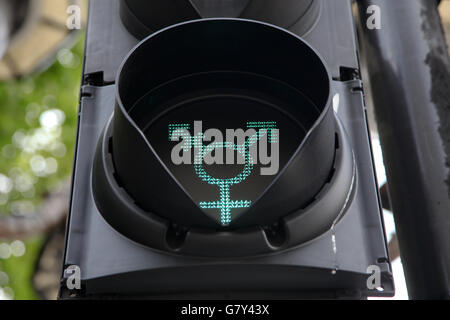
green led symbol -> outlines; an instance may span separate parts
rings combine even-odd
[[[248,141],[243,145],[238,146],[228,142],[214,143],[202,148],[195,158],[194,167],[197,174],[203,181],[209,184],[218,186],[220,191],[220,200],[212,202],[200,202],[199,205],[201,209],[219,209],[221,213],[221,223],[225,226],[231,223],[231,209],[244,208],[250,207],[251,201],[244,200],[238,201],[232,201],[230,198],[230,187],[240,183],[246,179],[251,173],[253,169],[253,160],[248,151],[249,143]],[[244,170],[234,178],[222,179],[214,178],[207,174],[203,167],[203,161],[204,157],[217,148],[229,148],[239,152],[244,156],[245,160]]]
[[[190,142],[190,146],[185,146],[184,149],[189,148],[196,148],[200,151],[195,155],[194,164],[194,168],[196,173],[201,180],[211,185],[215,185],[219,188],[220,198],[218,201],[208,202],[200,202],[199,205],[201,209],[216,209],[220,210],[221,218],[221,224],[225,226],[229,225],[232,220],[231,209],[249,208],[253,202],[249,200],[231,200],[230,187],[239,184],[246,180],[252,172],[254,167],[254,162],[249,150],[251,145],[255,144],[263,137],[268,134],[269,143],[278,143],[278,138],[276,132],[271,131],[276,128],[276,122],[247,122],[247,128],[259,129],[255,134],[251,136],[241,145],[237,145],[231,142],[215,142],[205,146],[203,144],[203,134],[201,133],[189,139],[183,139]],[[232,178],[221,179],[212,177],[207,173],[203,166],[205,156],[215,150],[220,148],[227,149],[231,149],[240,153],[243,157],[245,161],[243,172]],[[171,139],[172,133],[183,130],[186,135],[186,130],[190,130],[190,125],[186,124],[171,124],[169,127],[169,139]]]

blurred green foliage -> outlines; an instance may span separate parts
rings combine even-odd
[[[34,300],[39,298],[35,292],[31,283],[32,275],[33,277],[34,266],[41,247],[43,243],[42,237],[34,237],[25,241],[26,252],[23,256],[17,257],[13,256],[0,262],[0,270],[6,273],[9,278],[9,283],[6,285],[11,288],[14,294],[13,298],[19,300]]]
[[[73,49],[63,49],[58,52],[56,62],[45,72],[22,79],[0,83],[0,217],[7,215],[23,216],[36,214],[36,210],[44,195],[59,188],[71,175],[76,132],[78,100],[81,75],[84,39],[81,35]],[[8,276],[8,284],[2,284],[12,290],[15,299],[33,299],[38,298],[32,287],[31,282],[35,261],[43,241],[43,236],[25,240],[25,254],[18,257],[11,255],[7,258],[0,256],[0,271]],[[0,244],[10,244],[14,239],[0,240]]]

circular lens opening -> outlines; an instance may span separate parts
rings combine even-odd
[[[330,104],[330,78],[321,58],[301,39],[286,31],[267,24],[239,19],[208,19],[184,23],[162,31],[146,39],[131,53],[122,66],[117,80],[118,93],[113,136],[114,161],[117,173],[125,189],[140,207],[182,226],[206,228],[244,228],[261,225],[270,225],[289,213],[310,203],[329,177],[335,154],[335,124]]]

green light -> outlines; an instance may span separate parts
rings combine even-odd
[[[169,141],[172,141],[172,136],[173,138],[174,134],[177,130],[190,130],[190,125],[188,124],[169,124]]]
[[[276,133],[271,129],[277,129],[277,123],[275,122],[247,122],[247,128],[262,129],[268,130],[269,134],[268,135],[269,143],[278,143],[278,137]]]
[[[178,136],[182,138],[185,143],[182,150],[186,152],[190,150],[192,142],[190,142],[192,138],[190,136],[189,132],[190,128],[190,124],[170,124],[169,127],[169,141],[174,141],[174,137]]]
[[[278,143],[278,135],[271,130],[277,128],[277,122],[247,122],[247,128],[252,128],[259,129],[256,133],[247,139],[243,145],[237,145],[231,142],[215,142],[205,146],[203,144],[203,133],[200,133],[195,136],[191,137],[186,136],[191,126],[187,124],[169,124],[169,140],[172,141],[173,133],[178,133],[178,136],[182,136],[184,141],[190,141],[190,145],[184,147],[188,149],[193,148],[200,151],[195,155],[194,164],[194,169],[198,177],[203,181],[211,185],[215,185],[219,188],[220,200],[209,202],[199,202],[199,207],[203,209],[219,209],[221,216],[221,224],[224,226],[230,225],[232,218],[231,209],[249,208],[252,204],[252,200],[231,200],[231,194],[230,192],[231,186],[239,184],[246,180],[251,174],[254,168],[253,159],[249,152],[250,146],[256,143],[267,134],[270,143]],[[245,159],[244,171],[232,178],[221,179],[210,176],[203,167],[204,160],[205,156],[215,150],[220,148],[227,149],[231,149],[240,153]],[[181,129],[184,132],[176,132]]]
[[[209,184],[218,186],[220,191],[220,201],[210,202],[200,202],[199,205],[201,209],[219,209],[221,214],[221,223],[225,226],[231,224],[231,209],[244,208],[250,207],[252,202],[247,200],[236,201],[232,201],[230,197],[230,186],[243,182],[251,173],[253,169],[253,161],[248,151],[249,142],[247,141],[244,148],[228,142],[217,143],[213,143],[205,147],[203,145],[201,150],[197,155],[195,159],[194,166],[196,172],[200,179]],[[205,156],[217,148],[229,148],[239,152],[245,156],[245,166],[243,171],[235,177],[226,179],[220,179],[212,177],[203,169],[203,160]]]

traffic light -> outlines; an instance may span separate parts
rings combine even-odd
[[[61,297],[197,297],[320,298],[388,296],[393,294],[392,274],[387,252],[367,125],[350,0],[228,1],[113,1],[97,0],[90,3],[85,62],[79,117],[79,128]],[[67,285],[70,279],[69,266],[80,267],[81,291]],[[375,286],[370,284],[371,276],[379,279]]]

